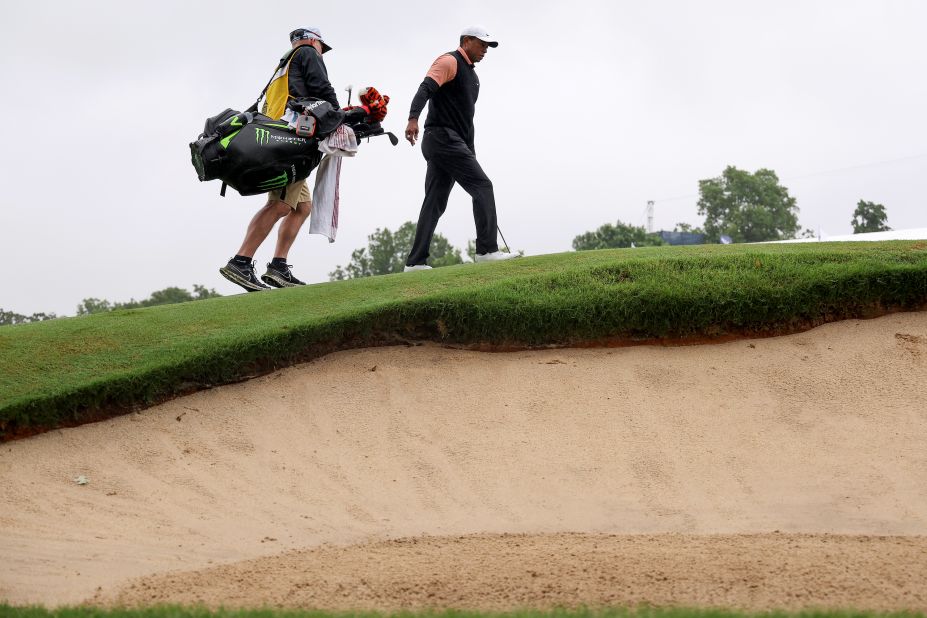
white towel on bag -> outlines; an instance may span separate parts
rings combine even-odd
[[[335,156],[346,156],[353,157],[356,153],[358,149],[358,144],[356,136],[353,130],[345,125],[339,125],[337,129],[324,140],[320,142],[318,148],[323,153]]]
[[[317,169],[310,216],[309,234],[323,234],[330,242],[334,242],[337,233],[340,197],[340,177],[342,158],[355,156],[358,148],[356,136],[351,128],[341,125],[329,137],[319,143],[318,149],[325,154]]]

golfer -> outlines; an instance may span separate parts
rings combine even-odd
[[[412,102],[405,137],[414,146],[419,135],[419,117],[427,102],[429,106],[422,142],[422,153],[427,163],[424,198],[411,251],[406,262],[405,271],[431,269],[427,264],[431,242],[439,219],[446,209],[451,189],[456,181],[472,198],[476,235],[476,262],[511,259],[515,254],[500,252],[497,243],[497,222],[493,185],[475,157],[473,118],[480,85],[474,66],[483,59],[490,47],[496,48],[498,44],[483,27],[468,27],[461,33],[458,48],[437,58],[429,69]]]

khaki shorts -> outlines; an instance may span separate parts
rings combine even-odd
[[[283,201],[293,209],[297,209],[297,204],[301,202],[311,202],[311,196],[307,181],[309,179],[302,179],[291,184],[286,187],[285,197],[281,199],[281,190],[275,190],[268,193],[268,201]]]

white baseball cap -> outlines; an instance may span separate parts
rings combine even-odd
[[[290,33],[290,38],[291,42],[306,39],[316,39],[322,44],[322,54],[333,49],[323,40],[320,29],[316,27],[302,27],[294,30]]]
[[[489,46],[494,48],[498,46],[498,41],[491,37],[485,28],[481,26],[471,26],[464,29],[460,36],[467,36],[474,37],[488,44]]]

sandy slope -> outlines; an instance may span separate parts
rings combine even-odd
[[[156,580],[160,600],[182,599],[196,580],[202,598],[241,591],[248,560],[278,556],[261,567],[294,599],[303,574],[325,562],[312,552],[277,554],[329,545],[325,551],[354,552],[352,576],[380,582],[391,557],[365,553],[383,539],[429,535],[435,548],[423,572],[409,566],[407,589],[433,585],[467,561],[440,547],[462,542],[496,580],[510,576],[511,562],[491,560],[492,547],[512,549],[510,533],[527,533],[524,560],[547,556],[552,581],[571,582],[593,602],[598,588],[565,549],[576,539],[601,539],[617,557],[612,574],[629,574],[609,589],[632,589],[627,559],[645,564],[643,550],[679,557],[697,573],[735,567],[724,551],[698,549],[706,534],[726,536],[722,545],[746,555],[787,557],[794,545],[804,543],[805,569],[834,561],[834,542],[853,548],[844,565],[857,579],[836,578],[811,586],[837,595],[888,576],[880,597],[854,603],[875,607],[927,607],[923,591],[904,577],[927,570],[927,518],[927,312],[839,323],[789,337],[680,348],[649,347],[484,354],[427,346],[346,352],[249,382],[200,393],[130,416],[0,446],[0,598],[13,602],[74,603],[98,593],[100,599],[147,600]],[[784,569],[757,570],[739,585],[789,586]],[[125,588],[128,579],[176,570],[197,571],[214,565],[222,569],[185,575],[173,589],[162,577]],[[660,603],[689,597],[662,596],[655,573],[672,573],[672,561],[645,576]],[[417,603],[382,593],[384,609]],[[275,560],[305,560],[305,568],[274,568]],[[667,534],[646,541],[597,535]],[[819,537],[823,534],[890,535],[903,538]],[[86,486],[72,482],[81,473],[91,480]],[[509,602],[524,605],[524,595]]]
[[[553,533],[526,535],[481,535],[458,537],[423,537],[294,552],[190,572],[176,572],[137,580],[114,595],[101,594],[95,602],[142,606],[165,602],[230,607],[278,606],[346,610],[414,610],[455,607],[497,612],[527,607],[537,608],[663,605],[734,608],[761,611],[772,607],[790,610],[864,608],[880,611],[927,608],[927,537],[883,537],[785,534],[746,535],[590,535]]]

